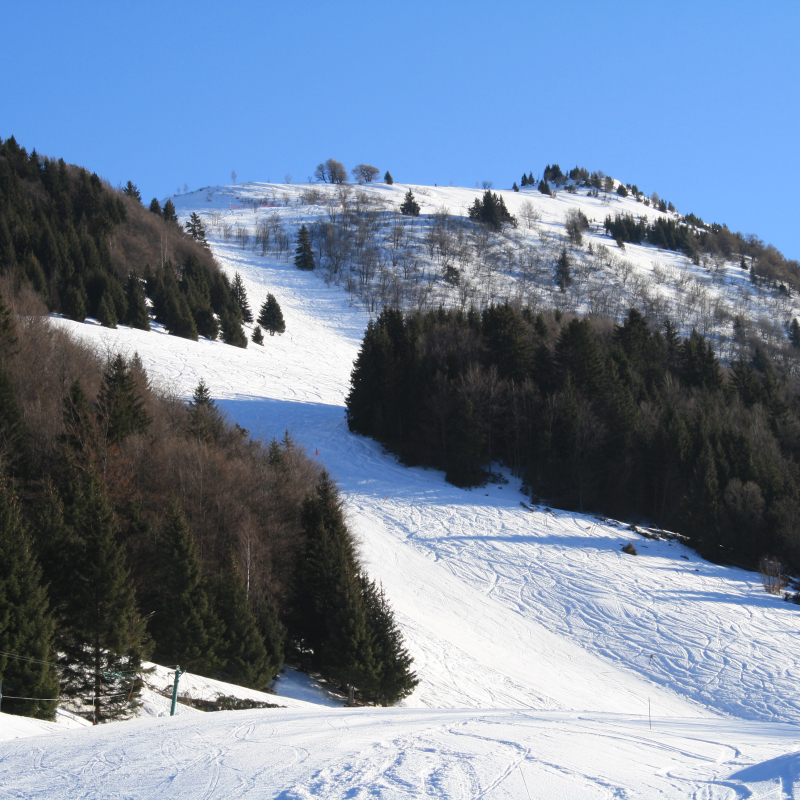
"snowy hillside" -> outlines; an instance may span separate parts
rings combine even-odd
[[[332,213],[328,205],[295,202],[314,187],[250,185],[211,190],[175,199],[182,221],[194,210],[208,223],[213,251],[228,274],[240,272],[255,310],[271,291],[282,307],[287,332],[243,350],[203,339],[196,343],[164,333],[56,321],[104,353],[139,354],[154,383],[187,398],[202,377],[228,415],[257,437],[281,436],[286,429],[323,462],[340,484],[368,573],[382,581],[414,658],[421,685],[399,708],[389,710],[277,709],[146,720],[0,746],[0,796],[179,797],[526,797],[587,797],[783,797],[800,790],[800,760],[793,754],[800,718],[797,608],[764,593],[756,574],[709,564],[677,542],[646,540],[613,521],[525,506],[516,480],[466,492],[447,484],[440,472],[403,468],[376,443],[349,433],[343,414],[349,376],[369,315],[363,301],[377,273],[360,288],[296,270],[282,253],[232,232],[272,225],[271,242],[302,223]],[[585,268],[584,293],[574,306],[586,310],[598,285],[623,309],[643,286],[675,307],[675,318],[689,325],[704,303],[690,309],[681,279],[720,303],[747,304],[754,316],[796,314],[786,296],[754,295],[738,265],[693,266],[677,255],[628,244],[625,253],[606,255],[595,227],[600,266]],[[610,211],[601,199],[563,193],[556,198],[510,192],[503,195],[511,212],[522,216],[522,202],[535,204],[542,216],[529,230],[522,220],[518,235],[548,247],[572,205],[599,223]],[[445,207],[462,216],[480,191],[412,186],[426,214]],[[551,271],[540,273],[496,270],[493,298],[513,297],[533,282],[553,293]],[[419,277],[430,288],[425,303],[461,303],[463,286],[486,287],[465,268],[460,285]],[[365,194],[396,205],[409,187],[364,186]],[[657,213],[630,200],[613,199],[622,211]],[[653,279],[653,259],[673,278]],[[624,555],[620,547],[633,539],[640,555]],[[274,205],[233,208],[255,198]]]

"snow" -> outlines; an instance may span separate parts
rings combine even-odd
[[[138,353],[154,382],[187,398],[202,377],[228,415],[256,436],[281,438],[285,429],[320,459],[339,482],[367,570],[383,583],[414,659],[421,685],[398,709],[345,709],[308,678],[289,672],[265,698],[288,708],[204,714],[183,706],[175,718],[163,718],[162,698],[153,692],[145,704],[148,718],[80,731],[0,715],[0,769],[0,797],[382,797],[517,798],[532,797],[682,797],[717,798],[800,796],[800,755],[795,753],[800,713],[797,647],[800,619],[795,607],[765,593],[755,574],[707,563],[678,542],[646,540],[619,523],[579,514],[525,507],[516,479],[468,491],[449,486],[437,471],[405,468],[377,444],[348,432],[343,412],[350,372],[369,316],[336,287],[273,256],[264,257],[211,236],[214,252],[227,272],[240,271],[254,312],[270,291],[282,306],[287,332],[244,350],[209,341],[191,342],[164,334],[54,320],[104,353]],[[214,210],[230,219],[248,212],[226,210],[235,187],[175,199],[181,217]],[[443,202],[465,208],[478,191],[431,187],[419,196],[425,213]],[[192,694],[248,692],[190,676],[181,685]],[[148,681],[161,688],[171,685],[171,672],[160,667]],[[407,187],[372,187],[401,197]],[[563,192],[555,202],[586,202]],[[620,553],[634,539],[639,556]],[[520,196],[504,194],[512,213]]]

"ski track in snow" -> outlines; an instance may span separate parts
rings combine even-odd
[[[525,509],[517,481],[465,491],[447,485],[441,472],[401,466],[376,443],[349,433],[343,414],[349,376],[369,316],[349,305],[344,293],[278,259],[258,256],[210,237],[216,256],[228,274],[241,273],[255,316],[268,291],[279,299],[287,332],[244,350],[205,340],[195,343],[164,334],[56,321],[106,354],[138,352],[154,382],[187,398],[202,377],[226,413],[259,438],[282,437],[285,429],[321,460],[339,483],[370,574],[384,582],[422,683],[400,709],[361,711],[272,710],[146,721],[0,745],[0,797],[356,797],[412,797],[485,798],[524,797],[523,775],[533,797],[677,797],[722,798],[795,796],[799,758],[788,754],[799,720],[797,645],[800,617],[794,607],[764,593],[757,575],[707,563],[677,542],[643,540],[623,527],[576,513]],[[180,216],[216,208],[231,219],[246,212],[226,212],[227,197],[219,191],[210,203],[189,195],[177,203]],[[457,208],[476,192],[444,188],[436,199]],[[633,538],[640,556],[626,556],[619,548]],[[646,727],[649,703],[654,729]],[[27,782],[17,770],[37,776]],[[153,763],[141,767],[147,751]]]

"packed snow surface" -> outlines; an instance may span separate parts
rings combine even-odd
[[[212,248],[227,272],[240,271],[255,313],[269,291],[277,297],[286,321],[286,333],[243,350],[206,340],[190,343],[155,328],[150,333],[56,321],[104,353],[139,354],[154,383],[188,398],[201,377],[230,416],[257,437],[279,437],[287,430],[321,460],[340,484],[366,567],[385,587],[414,659],[421,685],[399,708],[355,710],[323,706],[319,692],[292,677],[288,698],[272,698],[284,708],[148,719],[78,731],[2,716],[0,754],[0,797],[315,797],[582,798],[673,797],[724,798],[800,796],[800,753],[795,752],[800,719],[797,608],[764,593],[757,575],[708,563],[676,541],[646,541],[620,523],[578,514],[524,506],[517,479],[467,491],[452,487],[435,471],[403,467],[377,444],[347,431],[343,402],[368,315],[350,304],[345,293],[279,257],[265,257],[212,236]],[[193,210],[228,218],[261,212],[231,210],[229,194],[211,191],[176,204],[183,219]],[[620,551],[632,538],[640,554],[634,558]]]

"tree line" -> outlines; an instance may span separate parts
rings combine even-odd
[[[112,329],[119,323],[146,330],[150,328],[146,297],[152,301],[156,321],[163,323],[171,334],[193,339],[201,335],[244,347],[248,343],[241,323],[252,321],[242,283],[233,284],[218,267],[209,250],[202,222],[195,213],[181,230],[171,199],[162,206],[156,198],[145,210],[137,187],[130,181],[118,193],[89,171],[24,150],[12,137],[0,144],[0,270],[11,276],[15,287],[30,286],[50,309],[79,322],[91,316]]]
[[[764,553],[778,554],[788,563],[800,568],[800,472],[800,403],[793,381],[780,372],[761,348],[744,349],[730,368],[722,368],[710,344],[696,332],[679,338],[670,322],[656,330],[633,308],[622,323],[558,314],[538,314],[494,304],[481,312],[449,310],[407,314],[387,308],[367,329],[354,369],[346,403],[349,427],[354,431],[378,439],[408,464],[423,464],[444,470],[448,481],[467,488],[491,479],[492,462],[503,462],[523,478],[533,500],[573,509],[597,511],[623,518],[641,518],[689,535],[703,556],[753,566]]]
[[[380,588],[363,572],[334,482],[288,437],[263,444],[226,419],[202,381],[190,402],[154,391],[138,357],[114,356],[105,361],[49,324],[40,301],[26,286],[14,294],[13,279],[6,276],[0,301],[0,674],[3,684],[2,711],[46,718],[54,716],[56,698],[97,721],[128,714],[138,701],[142,660],[148,659],[262,690],[267,688],[285,660],[304,665],[364,701],[391,704],[409,693],[417,682],[391,610]]]

